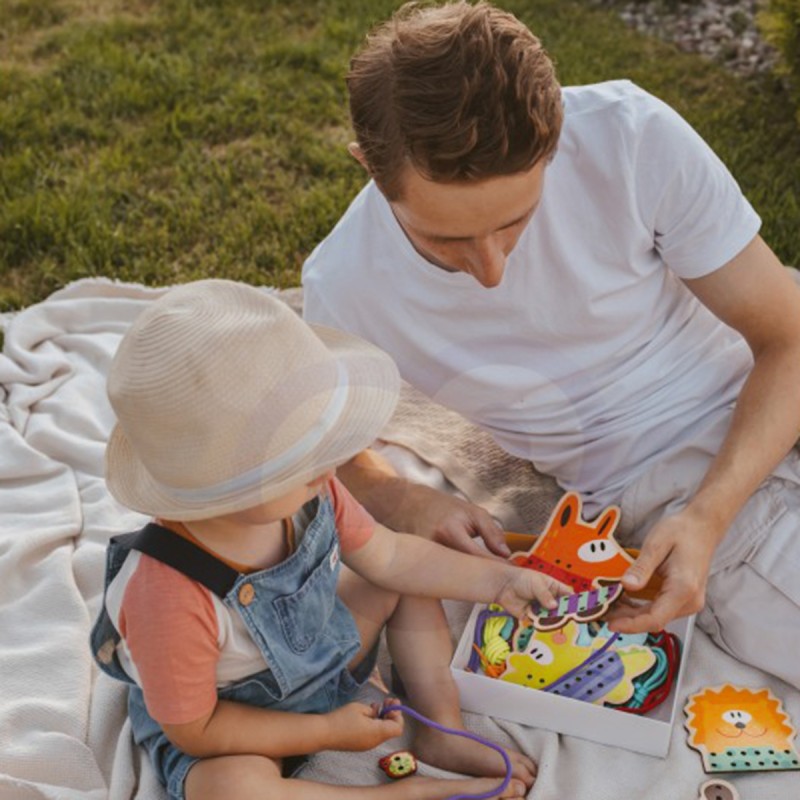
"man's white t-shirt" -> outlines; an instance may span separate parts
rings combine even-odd
[[[308,321],[340,328],[372,341],[395,358],[404,379],[438,402],[455,409],[490,432],[502,447],[555,477],[563,488],[581,492],[590,515],[619,498],[622,489],[647,467],[732,408],[753,358],[742,337],[713,316],[681,281],[710,274],[738,254],[756,236],[761,222],[724,165],[681,117],[662,102],[625,80],[564,89],[565,119],[557,153],[546,169],[541,203],[509,256],[501,285],[488,290],[466,273],[444,271],[417,254],[373,181],[364,188],[328,237],[314,250],[303,268],[305,316]]]

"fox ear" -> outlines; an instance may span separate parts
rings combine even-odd
[[[579,519],[580,511],[580,497],[572,491],[563,496],[558,506],[554,515],[554,521],[557,527],[564,528],[572,521]]]
[[[607,537],[614,531],[620,515],[618,507],[613,506],[606,509],[601,516],[596,527],[598,537]]]

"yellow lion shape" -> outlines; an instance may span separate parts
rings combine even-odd
[[[684,709],[687,716],[686,727],[689,733],[688,744],[700,752],[707,772],[772,769],[798,769],[798,759],[792,741],[796,733],[783,709],[780,701],[767,689],[753,690],[726,685],[718,687],[708,687],[690,697]],[[740,753],[739,764],[727,759],[722,770],[722,761],[716,758],[727,753],[733,758]],[[759,756],[774,752],[781,754],[781,764]],[[751,754],[760,754],[757,759],[751,758]]]

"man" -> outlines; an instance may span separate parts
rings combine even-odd
[[[721,161],[672,109],[626,81],[561,89],[539,40],[512,16],[484,3],[459,2],[436,8],[405,8],[371,35],[364,50],[353,59],[347,85],[357,142],[349,149],[373,178],[304,266],[306,318],[345,329],[375,342],[395,358],[406,381],[490,431],[501,446],[554,476],[562,487],[580,492],[590,515],[612,502],[621,504],[623,524],[643,550],[623,581],[629,589],[640,588],[657,569],[665,582],[653,604],[619,611],[613,626],[621,632],[651,630],[701,609],[700,624],[732,654],[800,686],[800,661],[785,647],[800,623],[800,457],[792,448],[800,429],[800,290],[759,235],[760,220]]]

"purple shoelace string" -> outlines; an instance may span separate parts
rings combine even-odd
[[[503,792],[509,785],[512,775],[512,766],[506,751],[501,747],[479,735],[467,731],[463,731],[446,727],[426,717],[413,709],[401,704],[385,706],[379,711],[379,716],[383,717],[391,711],[400,711],[409,715],[421,723],[447,734],[463,737],[479,743],[488,747],[499,753],[503,759],[506,770],[506,774],[501,784],[496,788],[486,792],[477,794],[458,794],[450,796],[445,800],[486,800]]]

